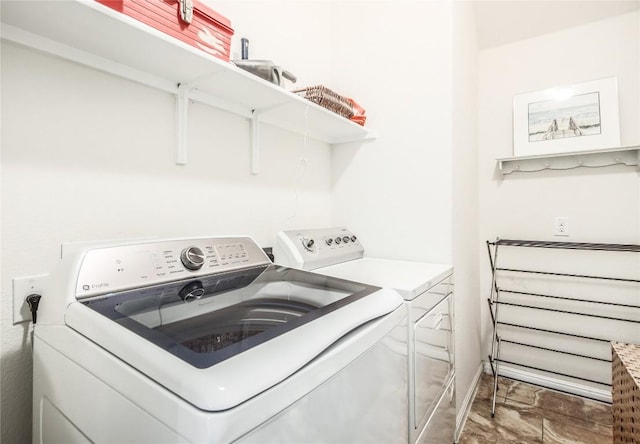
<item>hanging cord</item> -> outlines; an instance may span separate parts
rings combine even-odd
[[[303,143],[299,157],[299,171],[294,182],[294,198],[292,214],[285,220],[285,227],[292,228],[290,223],[295,222],[298,213],[300,197],[300,187],[302,180],[306,173],[307,165],[306,153],[308,146],[308,124],[309,126],[308,113],[309,107],[311,102],[308,102],[305,108],[304,114],[305,128],[303,135]]]

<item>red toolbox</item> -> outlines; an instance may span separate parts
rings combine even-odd
[[[115,10],[138,20],[146,24],[225,61],[229,61],[230,55],[231,38],[234,32],[228,19],[196,0],[95,0]]]

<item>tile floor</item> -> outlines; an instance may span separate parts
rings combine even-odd
[[[500,377],[495,417],[491,419],[491,407],[493,391],[493,376],[483,374],[475,399],[459,440],[459,444],[504,444],[511,443],[612,444],[612,421],[610,405],[548,390],[532,385]]]

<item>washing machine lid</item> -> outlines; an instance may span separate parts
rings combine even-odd
[[[253,267],[79,299],[67,308],[64,320],[68,326],[202,410],[217,411],[232,408],[282,381],[319,355],[332,344],[361,325],[392,312],[403,303],[398,293],[373,286],[274,265],[260,265]],[[184,298],[185,292],[197,288],[200,298]]]
[[[82,300],[82,304],[184,361],[197,368],[207,368],[341,308],[378,290],[377,287],[316,275],[298,270],[272,266],[260,266],[149,287],[113,293],[100,297]]]
[[[372,285],[395,289],[406,300],[412,300],[448,276],[453,273],[452,265],[407,261],[365,257],[363,258],[349,261],[317,269],[313,271],[325,275],[360,282],[365,282]]]

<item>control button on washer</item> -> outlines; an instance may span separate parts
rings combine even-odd
[[[192,270],[196,270],[200,269],[203,265],[205,260],[205,255],[201,249],[195,246],[191,246],[182,250],[180,257],[182,263],[187,269]]]
[[[333,244],[333,240],[332,238],[328,238],[327,240],[326,238],[326,244],[329,245],[329,246]]]
[[[344,243],[348,243],[350,240],[349,236],[344,236],[342,239]]]
[[[357,238],[355,235],[352,235],[351,238],[350,238],[352,242],[356,242]]]
[[[335,243],[338,244],[339,244],[343,241],[342,240],[340,237],[336,237],[335,239]]]

